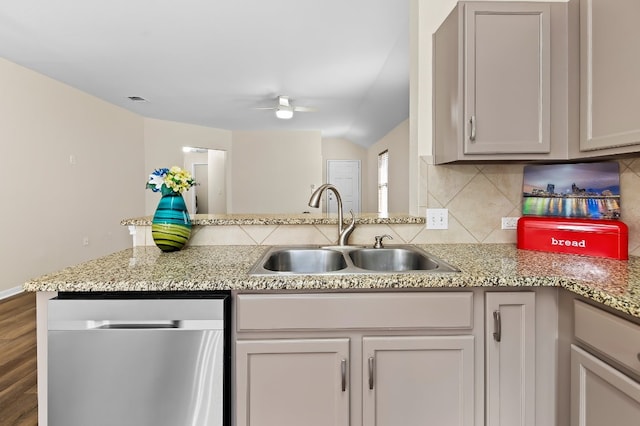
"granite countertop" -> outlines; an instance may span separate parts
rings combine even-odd
[[[545,286],[561,287],[627,314],[640,318],[640,258],[632,257],[627,261],[520,250],[512,244],[446,244],[417,246],[458,267],[459,273],[431,273],[320,275],[252,276],[247,273],[268,247],[262,246],[192,246],[175,253],[163,253],[154,246],[132,248],[31,280],[23,285],[26,291],[154,291],[237,290],[316,290],[401,289],[482,287],[522,287]]]
[[[328,214],[310,213],[308,214],[202,214],[191,215],[192,225],[210,226],[211,225],[326,225],[337,224],[338,221],[337,214]],[[361,213],[356,216],[356,224],[424,224],[426,218],[404,214],[396,214],[392,213],[383,215],[372,213]],[[121,221],[121,225],[142,226],[151,226],[152,216],[125,219]],[[349,214],[345,213],[344,221],[350,220]]]

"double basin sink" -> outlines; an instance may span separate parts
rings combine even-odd
[[[259,259],[250,271],[251,275],[315,274],[327,275],[332,274],[401,273],[436,272],[460,272],[457,268],[414,246],[406,245],[400,245],[392,247],[376,248],[369,248],[346,246],[324,247],[297,246],[289,247],[272,247]]]

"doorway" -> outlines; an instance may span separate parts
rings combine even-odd
[[[351,210],[356,214],[360,213],[361,195],[360,175],[361,171],[360,160],[327,160],[327,182],[335,186],[340,193],[342,200],[344,213]],[[337,203],[333,192],[327,191],[327,212],[332,213],[337,213]]]
[[[226,163],[227,159],[227,151],[202,148],[183,147],[185,169],[190,171],[197,185],[187,191],[185,198],[189,211],[198,214],[225,214],[227,211],[227,192],[226,188],[227,184],[227,167]]]
[[[197,184],[194,189],[194,213],[199,214],[205,214],[209,213],[209,190],[208,163],[193,164],[193,177]]]

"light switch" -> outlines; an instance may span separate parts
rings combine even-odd
[[[426,209],[426,229],[448,229],[448,209]]]

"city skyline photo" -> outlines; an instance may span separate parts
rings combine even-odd
[[[532,216],[601,219],[620,219],[620,183],[619,164],[615,162],[595,162],[589,163],[539,165],[528,165],[524,167],[523,186],[523,199],[522,212],[523,216]]]

